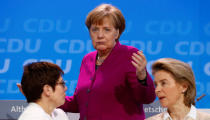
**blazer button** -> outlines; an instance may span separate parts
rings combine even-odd
[[[87,120],[87,117],[85,115],[84,120]]]
[[[87,89],[87,93],[90,93],[90,89]]]

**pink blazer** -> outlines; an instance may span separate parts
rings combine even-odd
[[[83,58],[81,66],[80,71],[78,82],[75,91],[74,95],[70,97],[68,96],[66,97],[66,101],[64,105],[60,107],[67,112],[80,112],[80,120],[144,120],[145,116],[143,109],[143,104],[149,104],[155,100],[155,90],[152,79],[147,72],[147,86],[144,86],[138,82],[136,75],[136,71],[135,67],[131,63],[131,57],[132,53],[139,51],[133,47],[122,45],[118,42],[115,46],[112,51],[99,68],[95,71],[95,67],[97,51],[92,52],[88,54]]]

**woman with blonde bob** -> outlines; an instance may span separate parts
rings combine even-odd
[[[178,60],[170,58],[163,58],[154,62],[152,66],[152,73],[154,77],[155,85],[156,86],[155,91],[156,94],[159,99],[160,103],[163,107],[167,108],[167,111],[151,117],[146,120],[210,120],[210,114],[199,112],[195,107],[196,88],[195,83],[195,78],[192,69],[188,64]]]

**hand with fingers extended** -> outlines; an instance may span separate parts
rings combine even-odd
[[[136,74],[139,80],[143,80],[146,79],[146,73],[147,75],[146,70],[147,61],[146,58],[143,53],[143,51],[138,51],[137,53],[133,53],[132,57],[132,61],[131,61],[133,65],[136,69]]]

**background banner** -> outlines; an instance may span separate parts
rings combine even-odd
[[[102,3],[109,3],[114,5],[120,9],[124,15],[126,20],[126,28],[120,39],[121,44],[133,46],[144,52],[148,61],[147,69],[151,75],[151,64],[156,60],[163,57],[172,57],[186,62],[190,64],[194,71],[196,79],[197,97],[204,96],[201,100],[196,103],[196,107],[200,109],[210,109],[210,34],[210,1],[196,0],[160,0],[139,0],[133,1],[123,0],[61,0],[57,1],[47,0],[37,0],[33,1],[27,0],[15,0],[11,1],[1,0],[0,3],[0,112],[0,118],[9,119],[12,115],[14,120],[19,116],[12,112],[4,118],[6,106],[11,112],[11,103],[19,105],[21,111],[23,102],[25,98],[17,88],[16,83],[20,82],[23,70],[23,65],[31,62],[40,61],[48,61],[59,65],[65,71],[64,79],[67,83],[67,95],[73,95],[77,82],[81,62],[84,55],[94,50],[89,35],[88,30],[85,25],[85,20],[88,13],[90,11],[98,5]],[[146,112],[147,116],[150,114]],[[20,105],[18,103],[22,101]]]

